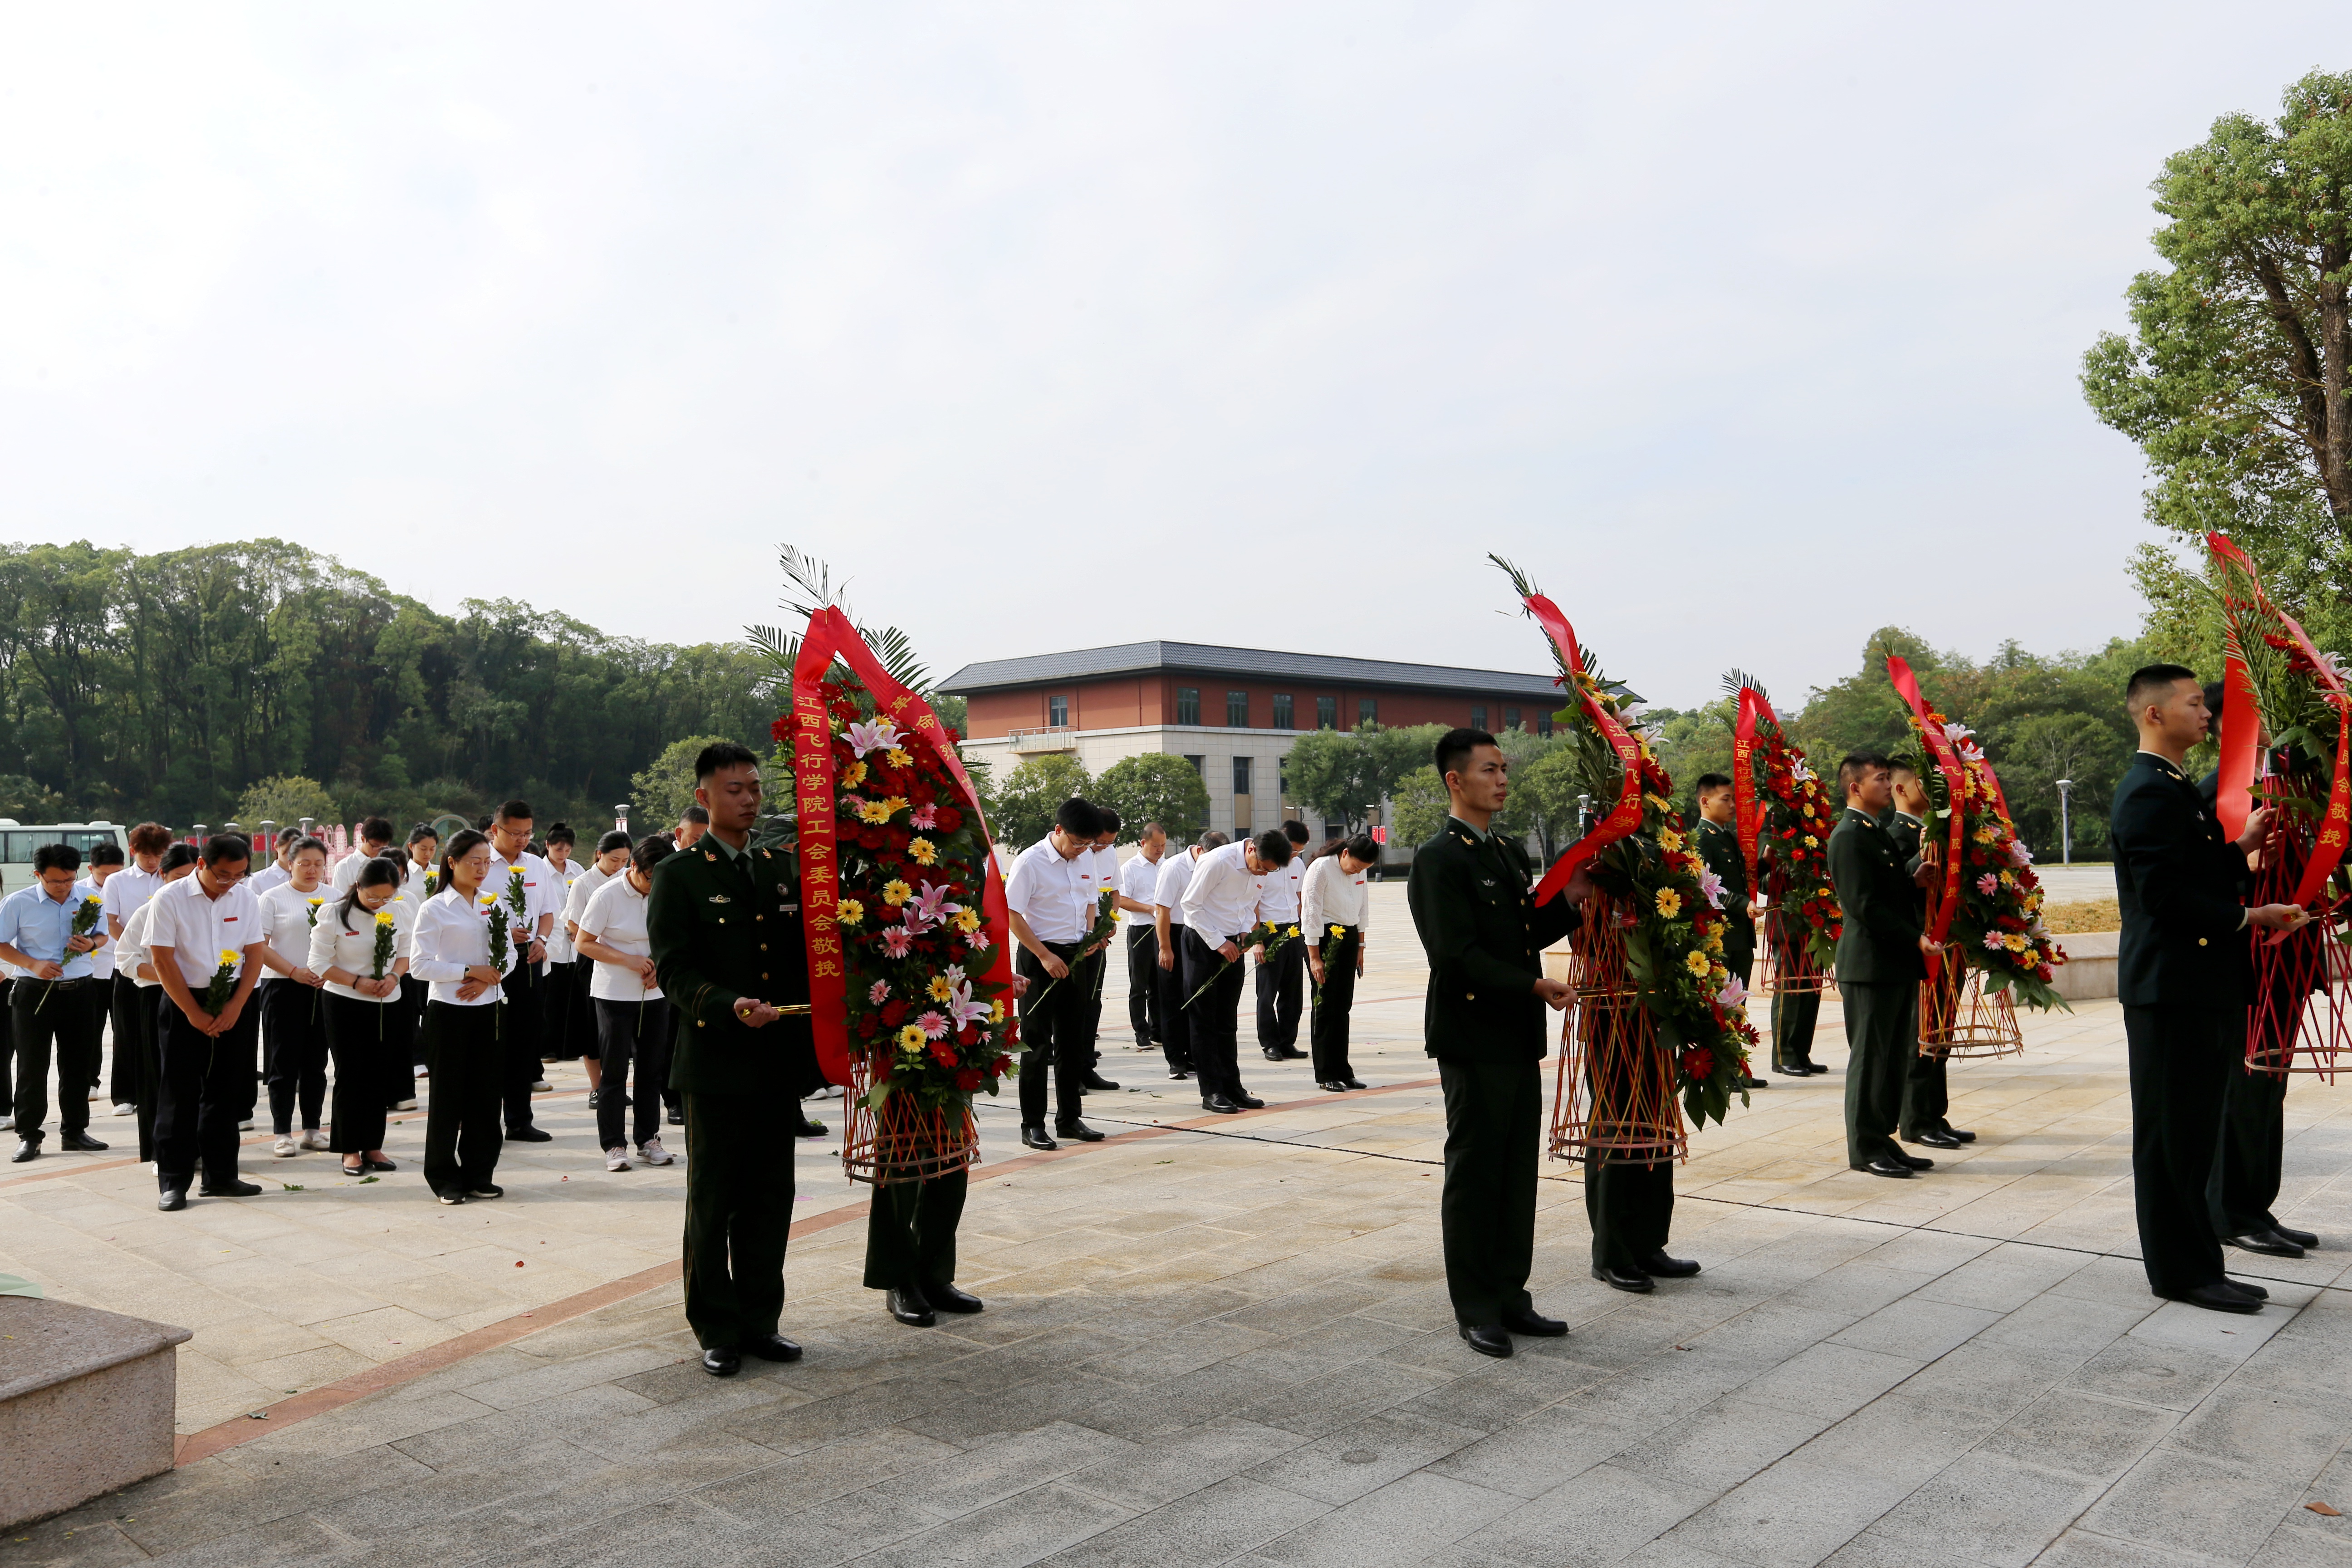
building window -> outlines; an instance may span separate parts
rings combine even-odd
[[[1236,836],[1246,836],[1254,829],[1254,804],[1252,787],[1252,758],[1245,756],[1236,756],[1233,760],[1234,807],[1234,824]]]
[[[1537,723],[1538,734],[1548,737],[1553,733],[1553,721],[1550,713],[1547,712],[1539,715]]]
[[[1272,727],[1276,730],[1287,731],[1295,728],[1293,697],[1289,694],[1276,694],[1272,699]]]
[[[1505,727],[1507,731],[1517,731],[1521,726],[1521,709],[1507,706],[1503,709]]]
[[[1336,730],[1339,700],[1334,697],[1324,696],[1316,698],[1317,727],[1322,730]]]
[[[1205,756],[1201,754],[1184,754],[1184,759],[1205,782]],[[1206,793],[1204,789],[1202,813],[1197,823],[1193,825],[1193,832],[1205,832],[1211,826],[1209,807],[1206,801]]]
[[[1066,727],[1068,721],[1068,698],[1063,695],[1055,695],[1048,698],[1048,726],[1056,728]]]
[[[1236,796],[1248,796],[1252,795],[1252,758],[1245,756],[1237,756],[1233,759],[1233,788]]]
[[[1375,699],[1364,698],[1359,700],[1358,726],[1361,727],[1377,723],[1377,702]]]
[[[1175,721],[1176,724],[1196,726],[1201,723],[1200,708],[1200,692],[1198,688],[1181,687],[1176,689]]]
[[[1185,754],[1184,760],[1194,767],[1196,773],[1205,781],[1205,756],[1202,754]]]
[[[1240,690],[1228,690],[1225,699],[1225,722],[1228,727],[1242,728],[1249,727],[1248,692]]]
[[[1470,726],[1473,730],[1483,731],[1486,729],[1487,708],[1484,705],[1473,705],[1470,710]]]

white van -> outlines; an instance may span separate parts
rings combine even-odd
[[[107,822],[23,826],[11,819],[0,817],[0,892],[11,892],[29,885],[34,879],[33,861],[35,853],[41,846],[62,843],[79,849],[83,857],[82,875],[86,875],[90,850],[100,843],[111,843],[122,847],[128,858],[128,828]]]

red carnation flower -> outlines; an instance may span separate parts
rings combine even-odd
[[[1012,1065],[1012,1058],[1008,1055],[1000,1054],[990,1066],[989,1071],[995,1075],[1001,1076],[1009,1070]],[[1007,1038],[1014,1037],[1014,1029],[1008,1026]]]
[[[908,1004],[902,999],[893,998],[883,1005],[881,1015],[884,1024],[890,1028],[896,1029],[903,1024],[908,1011]]]
[[[1683,1052],[1680,1060],[1680,1068],[1685,1077],[1695,1079],[1704,1079],[1712,1076],[1714,1062],[1713,1053],[1704,1047],[1693,1047]]]
[[[958,1089],[964,1092],[978,1091],[983,1085],[985,1076],[978,1068],[967,1068],[956,1073],[955,1081]]]
[[[941,834],[950,834],[959,830],[962,825],[961,814],[955,807],[941,805],[936,812],[935,830]]]
[[[772,740],[781,742],[787,741],[791,738],[792,731],[791,715],[781,715],[772,721],[771,731]]]

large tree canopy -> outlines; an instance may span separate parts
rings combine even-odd
[[[2289,88],[2274,124],[2237,113],[2217,120],[2207,141],[2171,156],[2153,187],[2162,222],[2152,239],[2168,269],[2139,274],[2127,289],[2132,335],[2103,334],[2084,359],[2083,389],[2097,417],[2141,445],[2154,477],[2146,513],[2158,525],[2191,542],[2209,530],[2226,530],[2256,557],[2273,592],[2300,605],[2352,593],[2352,386],[2347,386],[2347,283],[2352,283],[2352,75],[2313,73]],[[2143,550],[2137,572],[2158,610],[2178,609],[2179,565],[2164,551]]]

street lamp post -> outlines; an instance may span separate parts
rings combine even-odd
[[[1591,800],[1590,794],[1580,794],[1578,797],[1579,815],[1578,830],[1580,837],[1583,836],[1587,830]]]
[[[2074,780],[2061,778],[2054,782],[2061,795],[2062,814],[2062,865],[2071,868],[2071,830],[2070,793]]]

